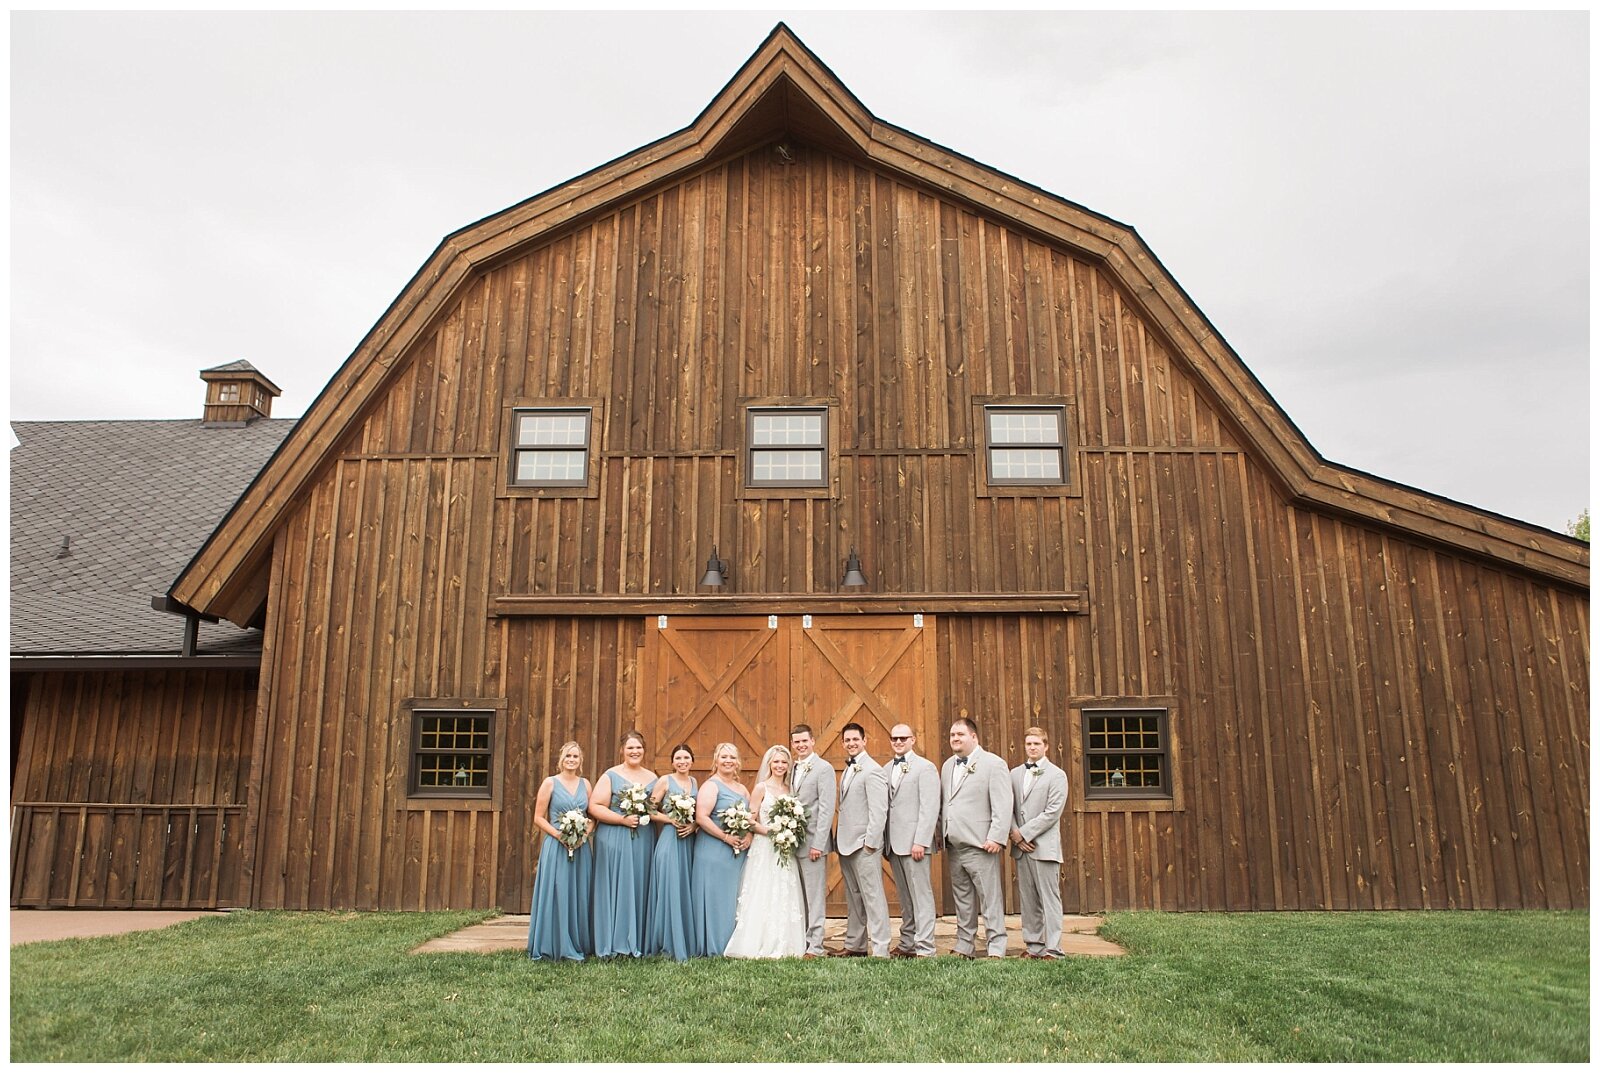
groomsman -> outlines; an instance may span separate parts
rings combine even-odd
[[[1060,892],[1061,846],[1060,823],[1068,793],[1068,782],[1065,772],[1048,761],[1048,736],[1041,727],[1029,727],[1024,733],[1025,763],[1012,770],[1011,779],[1015,802],[1011,840],[1021,900],[1023,938],[1027,948],[1024,957],[1046,959],[1061,957],[1062,906]]]
[[[832,831],[838,791],[835,770],[829,761],[814,752],[813,730],[807,725],[801,723],[791,730],[791,745],[794,761],[791,783],[794,794],[805,809],[808,820],[807,844],[796,854],[805,906],[805,959],[822,956],[827,892],[827,856],[832,847]]]
[[[932,762],[914,753],[915,737],[909,726],[900,723],[890,730],[891,746],[895,755],[888,767],[888,826],[885,845],[900,905],[901,923],[898,942],[890,955],[894,957],[933,957],[935,916],[931,869],[940,804],[939,772]]]
[[[847,760],[840,785],[837,813],[838,819],[835,848],[839,855],[847,899],[847,923],[844,948],[833,956],[866,957],[869,938],[873,957],[888,957],[889,932],[887,908],[879,852],[885,832],[888,793],[884,770],[866,753],[864,728],[855,722],[845,725],[841,737]]]
[[[1004,958],[1007,942],[1001,879],[1001,856],[1012,823],[1013,797],[1009,771],[1001,758],[980,748],[976,724],[971,719],[959,718],[951,724],[949,737],[953,755],[945,761],[941,774],[943,793],[943,827],[956,912],[955,955],[973,959],[979,914],[983,916],[989,957]]]

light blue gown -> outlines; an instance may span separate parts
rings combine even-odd
[[[702,829],[695,836],[694,864],[691,883],[691,945],[694,956],[722,956],[735,927],[738,895],[746,855],[735,856],[732,847]],[[719,817],[723,809],[735,803],[749,804],[749,798],[730,789],[714,776],[708,782],[716,784],[719,792],[710,816],[718,828],[722,827]]]
[[[664,954],[682,962],[692,955],[691,930],[691,876],[697,835],[680,838],[671,822],[657,823],[657,833],[648,886],[645,939],[646,955]],[[672,774],[657,781],[666,784],[665,796],[685,792]],[[697,782],[691,776],[687,792],[692,796],[698,791]]]
[[[556,838],[546,834],[541,843],[530,912],[529,957],[538,960],[582,960],[593,951],[590,908],[594,861],[591,844],[586,842],[569,860],[566,847]],[[555,779],[547,817],[554,826],[560,814],[573,808],[587,814],[589,791],[588,779],[581,780],[577,793],[570,793]]]
[[[637,830],[624,826],[600,823],[595,836],[594,918],[593,922],[594,952],[597,957],[622,956],[641,956],[645,951],[645,915],[651,855],[655,845],[651,826]],[[630,783],[616,771],[607,774],[612,792],[609,805],[619,812],[619,795]]]

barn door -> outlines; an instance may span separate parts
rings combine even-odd
[[[869,753],[882,764],[892,755],[887,734],[896,722],[906,722],[918,736],[918,752],[934,758],[939,752],[930,710],[933,695],[935,621],[932,615],[788,616],[663,616],[648,622],[641,685],[641,721],[657,771],[668,769],[671,748],[686,741],[696,753],[695,773],[703,780],[710,771],[711,751],[719,741],[731,741],[739,746],[747,779],[753,777],[767,746],[787,743],[789,727],[802,721],[814,727],[818,751],[840,768],[845,760],[840,738],[843,726],[854,721],[866,728]],[[829,915],[843,915],[846,908],[837,864],[830,869]],[[897,912],[891,883],[887,883],[892,913]]]

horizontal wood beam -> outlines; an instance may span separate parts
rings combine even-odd
[[[649,594],[596,595],[572,594],[503,595],[490,599],[491,617],[557,616],[624,616],[662,614],[785,614],[808,613],[833,615],[879,613],[1036,613],[1081,614],[1087,611],[1087,596],[1081,592],[1041,592],[1035,593],[981,594],[944,593],[930,594],[735,594],[731,595]]]

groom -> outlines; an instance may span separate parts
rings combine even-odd
[[[830,762],[814,752],[813,728],[801,723],[791,730],[791,745],[794,761],[791,783],[794,794],[806,810],[808,829],[806,845],[796,854],[805,905],[805,960],[824,954],[823,940],[826,909],[828,855],[837,800],[836,773]]]
[[[865,751],[865,731],[859,723],[848,723],[840,736],[848,759],[840,783],[835,848],[839,855],[847,899],[847,923],[844,948],[832,956],[866,957],[869,938],[873,957],[888,957],[889,931],[887,902],[883,884],[879,851],[884,838],[887,811],[887,784],[883,770]]]

